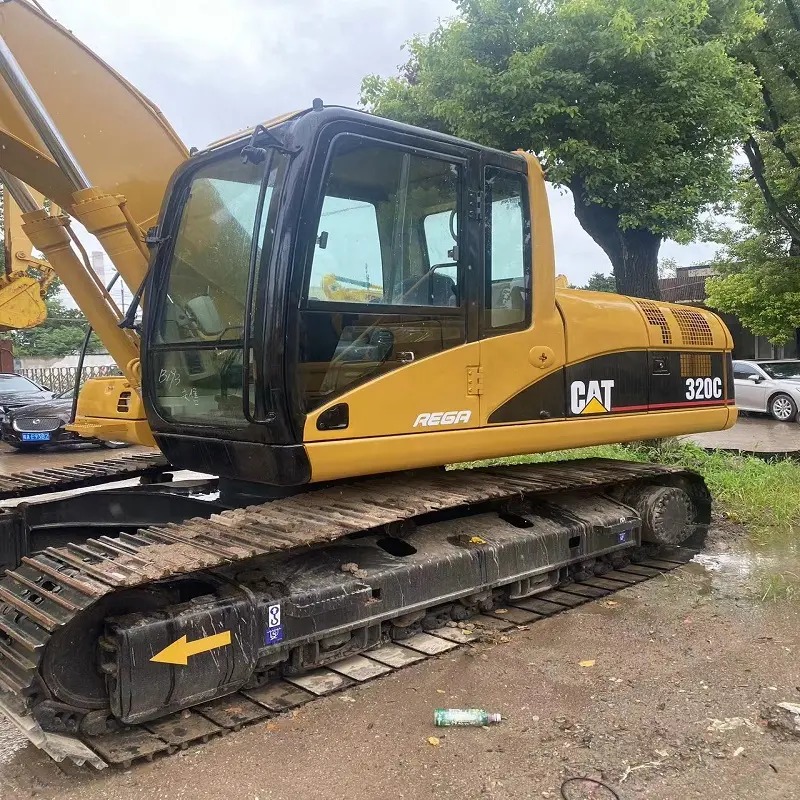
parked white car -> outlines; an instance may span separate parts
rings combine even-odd
[[[767,413],[778,421],[787,422],[798,420],[798,409],[800,405],[800,360],[763,361],[735,360],[733,366],[736,405],[740,410]]]

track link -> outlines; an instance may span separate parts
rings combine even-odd
[[[169,467],[169,463],[161,453],[136,453],[58,468],[51,468],[23,471],[0,476],[0,500],[21,498],[93,486],[113,480],[120,480],[144,476],[156,476]]]
[[[423,520],[490,503],[587,490],[601,492],[642,483],[672,485],[683,482],[694,493],[701,508],[709,497],[700,477],[674,467],[604,460],[583,461],[456,471],[433,470],[341,484],[262,505],[222,512],[209,518],[144,529],[114,538],[104,536],[81,543],[49,548],[27,558],[0,582],[0,707],[36,744],[54,756],[101,766],[150,756],[241,724],[227,697],[203,707],[209,713],[184,712],[105,737],[78,737],[43,732],[29,710],[48,696],[41,677],[42,661],[52,635],[109,594],[282,551],[304,549],[416,518]],[[617,589],[634,581],[632,567],[615,578],[598,578],[580,583],[582,589],[521,601],[515,611],[542,615],[530,605],[559,610],[569,607],[554,597],[589,599],[590,590]],[[268,713],[278,711],[254,697],[252,692],[243,694],[243,707],[256,714],[254,703]],[[306,674],[281,685],[309,692]],[[363,667],[382,662],[372,657],[355,656]],[[434,632],[434,641],[448,641],[454,634]],[[708,507],[702,507],[700,516],[708,518]],[[220,725],[220,720],[237,721],[234,725]],[[664,561],[667,570],[677,562]]]

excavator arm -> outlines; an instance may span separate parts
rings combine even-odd
[[[132,293],[140,290],[149,265],[144,233],[156,220],[168,181],[176,168],[188,157],[188,150],[156,107],[55,20],[27,0],[0,0],[0,177],[15,202],[7,204],[7,273],[0,287],[0,327],[30,327],[44,320],[43,294],[53,274],[58,275],[126,377],[88,384],[82,395],[74,430],[85,435],[153,444],[137,390],[140,383],[138,333],[119,328],[122,315],[86,259],[70,223],[73,218],[96,236]],[[46,262],[32,262],[30,248],[19,247],[28,241],[45,255]],[[44,210],[43,196],[64,211]]]

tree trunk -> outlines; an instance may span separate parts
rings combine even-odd
[[[570,185],[573,195],[576,215],[582,227],[604,251],[611,261],[618,292],[625,295],[659,300],[661,296],[658,281],[658,256],[662,240],[661,236],[643,228],[620,229],[619,212],[614,209],[585,201],[585,192],[581,179],[574,179]]]

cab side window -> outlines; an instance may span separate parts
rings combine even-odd
[[[527,182],[521,174],[489,166],[485,171],[485,258],[486,268],[484,337],[526,328],[531,322],[531,227],[527,201]]]
[[[341,303],[364,303],[393,306],[427,306],[456,307],[461,304],[458,288],[458,222],[461,167],[453,162],[351,135],[343,135],[336,140],[318,228],[307,295],[310,300]]]
[[[466,305],[463,295],[459,220],[464,189],[464,161],[346,132],[333,138],[319,217],[315,223],[300,319],[298,382],[305,414],[364,382],[466,342]]]

